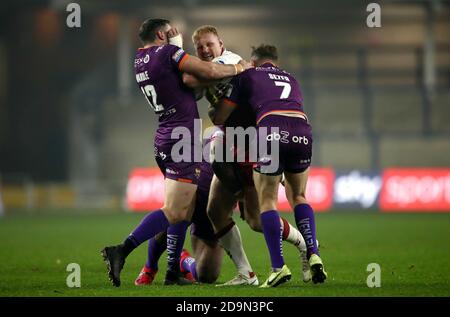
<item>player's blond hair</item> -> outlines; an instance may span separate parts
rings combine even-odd
[[[193,43],[197,42],[198,40],[201,36],[206,34],[211,33],[215,35],[219,38],[220,38],[216,27],[211,25],[204,25],[199,27],[193,32],[192,39]]]

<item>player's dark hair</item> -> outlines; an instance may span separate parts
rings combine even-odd
[[[252,47],[252,51],[251,56],[254,57],[259,60],[269,59],[270,60],[277,61],[278,59],[278,54],[277,49],[275,46],[271,45],[261,44],[260,46],[256,47]]]
[[[155,41],[156,37],[156,33],[161,30],[164,26],[170,23],[170,21],[165,19],[151,19],[149,18],[144,21],[141,25],[139,31],[139,36],[141,40],[143,43],[147,43]]]

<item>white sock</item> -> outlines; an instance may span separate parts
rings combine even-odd
[[[306,252],[306,244],[304,239],[300,232],[299,233],[298,229],[289,224],[289,233],[287,238],[288,239],[284,240],[294,245],[299,248],[302,252]]]
[[[226,251],[235,265],[239,273],[244,275],[248,277],[253,271],[243,248],[240,232],[237,225],[233,225],[233,227],[225,234],[219,238],[219,242]]]

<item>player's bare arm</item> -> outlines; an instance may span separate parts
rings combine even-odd
[[[184,62],[180,67],[181,71],[195,76],[202,80],[216,80],[237,75],[248,69],[252,67],[251,65],[245,64],[245,67],[241,64],[225,65],[218,64],[210,62],[206,62],[201,60],[197,57],[189,55]]]
[[[202,88],[217,84],[219,82],[216,80],[208,80],[196,77],[195,75],[184,73],[183,76],[183,83],[187,86],[191,88]],[[242,65],[245,69],[251,68],[252,67],[250,63],[244,60],[240,60],[238,64]]]
[[[194,89],[197,88],[204,88],[210,86],[211,84],[213,85],[217,83],[217,81],[215,80],[203,80],[196,77],[190,74],[184,73],[182,79],[183,79],[183,83],[187,86]]]

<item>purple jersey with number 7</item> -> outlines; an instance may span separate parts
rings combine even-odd
[[[228,92],[225,102],[231,105],[248,106],[255,112],[258,131],[267,129],[273,138],[258,139],[258,151],[264,143],[268,152],[258,153],[258,162],[255,169],[261,173],[272,175],[279,175],[285,171],[292,173],[300,173],[310,166],[312,154],[312,130],[303,111],[303,98],[297,80],[287,72],[268,62],[246,71],[233,79],[231,83],[232,87]],[[284,116],[276,115],[278,113],[291,114],[294,116]],[[271,149],[278,142],[278,152]],[[271,128],[279,128],[274,132]],[[278,139],[274,138],[278,133]]]
[[[156,133],[156,140],[170,140],[172,130],[177,127],[187,127],[193,134],[194,119],[198,119],[199,115],[193,91],[184,85],[182,81],[182,77],[180,68],[188,55],[184,50],[171,44],[139,49],[136,54],[134,66],[137,82],[144,95],[153,111],[159,115],[159,126]]]
[[[231,83],[232,87],[225,98],[225,102],[232,105],[238,105],[243,106],[247,104],[251,107],[255,114],[257,124],[265,117],[278,111],[285,111],[304,114],[303,109],[303,97],[297,80],[289,73],[268,62],[258,67],[252,68],[234,77]]]

